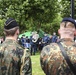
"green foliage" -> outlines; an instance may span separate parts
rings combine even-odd
[[[71,0],[62,0],[61,3],[61,13],[62,15],[60,16],[65,17],[70,17],[71,15]]]
[[[3,32],[4,20],[1,20],[0,18],[0,34],[2,37],[3,33]]]
[[[67,0],[9,0],[11,1],[7,0],[0,0],[0,17],[3,21],[4,18],[5,20],[10,17],[15,18],[19,24],[20,25],[20,29],[21,33],[22,33],[28,30],[30,31],[39,30],[41,28],[44,32],[49,33],[53,33],[51,32],[55,31],[57,32],[61,18],[61,16],[63,17],[67,15],[69,16],[70,11],[69,7],[70,8],[69,4],[69,0],[65,1]]]
[[[58,30],[62,19],[61,16],[61,14],[57,14],[59,15],[57,16],[56,17],[53,21],[50,26],[50,31],[52,35],[53,32],[57,32],[58,34]]]
[[[64,17],[71,17],[71,0],[62,0],[60,4],[61,4],[61,10],[60,8],[61,14],[61,16]],[[76,0],[74,0],[74,14],[73,12],[74,16],[74,19],[76,19],[76,13],[75,15],[76,9]]]

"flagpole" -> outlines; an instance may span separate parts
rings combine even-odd
[[[71,0],[71,17],[74,18],[74,0]]]

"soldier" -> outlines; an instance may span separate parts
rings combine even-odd
[[[74,20],[75,19],[69,18],[64,18],[61,23],[60,25],[60,29],[58,31],[60,35],[60,39],[61,39],[59,43],[60,43],[64,49],[66,53],[66,55],[70,58],[68,58],[71,65],[72,63],[72,65],[74,69],[72,71],[72,69],[68,63],[67,60],[63,54],[61,49],[59,45],[58,44],[58,43],[51,43],[51,44],[44,47],[41,53],[40,58],[41,66],[43,70],[46,75],[76,75],[76,69],[75,71],[76,63],[76,46],[74,40],[74,33],[76,33],[76,24]]]
[[[16,21],[12,18],[11,18],[7,19],[7,20],[4,25],[4,33],[6,37],[4,42],[0,45],[0,75],[32,75],[31,62],[29,51],[30,50],[26,49],[19,45],[18,41],[17,43],[17,38],[19,34],[19,26]]]
[[[51,41],[53,44],[55,42],[56,43],[58,38],[57,37],[56,33],[54,31]]]

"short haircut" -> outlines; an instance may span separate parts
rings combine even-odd
[[[8,35],[14,36],[14,35],[17,30],[18,28],[19,30],[19,26],[18,26],[16,27],[15,27],[11,29],[7,30],[8,29],[4,29],[5,36],[10,36]]]
[[[66,21],[63,22],[59,25],[62,26],[66,28],[66,27],[70,28],[68,27],[75,28],[75,25],[73,23]]]

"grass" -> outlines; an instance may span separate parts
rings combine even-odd
[[[36,55],[32,55],[31,57],[32,63],[32,75],[45,75],[41,68],[40,63],[40,54],[38,52]]]

